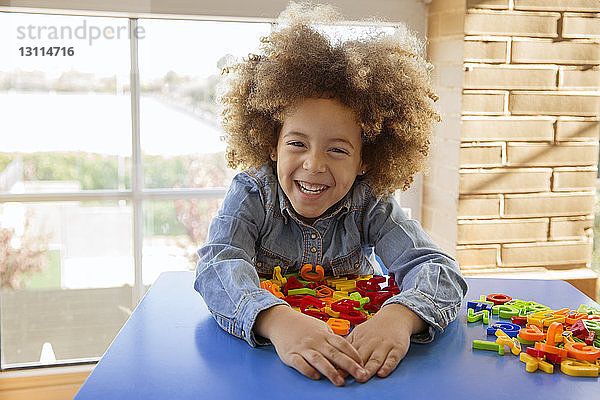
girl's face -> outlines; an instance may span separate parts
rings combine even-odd
[[[356,178],[364,167],[361,157],[362,141],[360,127],[353,112],[336,99],[315,98],[302,100],[284,119],[277,143],[277,148],[272,150],[271,159],[277,162],[277,173],[279,182],[297,214],[309,223],[318,217],[347,194]]]

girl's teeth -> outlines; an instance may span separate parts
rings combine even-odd
[[[301,191],[305,193],[319,193],[326,189],[327,187],[328,186],[320,185],[314,185],[306,183],[302,183],[298,182]]]

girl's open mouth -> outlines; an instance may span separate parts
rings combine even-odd
[[[313,195],[317,195],[328,189],[328,185],[314,184],[303,181],[296,181],[298,180],[294,181],[299,191],[306,194]]]

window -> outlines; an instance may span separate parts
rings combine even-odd
[[[0,36],[9,39],[0,44],[0,68],[0,97],[2,144],[0,152],[0,261],[2,276],[0,334],[2,338],[1,367],[7,368],[98,360],[146,290],[162,271],[194,268],[196,246],[200,243],[234,173],[226,168],[214,100],[214,84],[220,73],[219,61],[228,56],[247,56],[248,44],[269,33],[270,24],[168,20],[152,20],[10,13],[0,13]],[[59,45],[73,48],[74,56],[23,56],[15,50],[24,47],[50,47]],[[138,80],[130,81],[131,65]]]
[[[210,21],[181,21],[150,19],[140,19],[138,23],[145,33],[145,38],[139,41],[140,97],[140,136],[145,189],[165,189],[178,188],[193,189],[229,186],[235,172],[227,168],[224,156],[225,144],[220,139],[223,133],[219,125],[215,94],[216,85],[226,61],[231,58],[239,59],[258,49],[259,38],[270,33],[271,24]],[[150,284],[163,270],[178,269],[185,265],[192,269],[196,263],[196,250],[205,239],[210,221],[220,205],[221,199],[202,199],[148,200],[143,203],[144,216],[143,279],[145,284]]]

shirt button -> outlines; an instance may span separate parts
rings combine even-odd
[[[309,250],[313,253],[316,253],[317,249],[314,247],[313,247]]]
[[[312,235],[311,233],[311,238],[314,239],[318,236],[317,235],[313,233]]]
[[[357,262],[354,266],[355,269],[358,269],[359,268],[359,264]]]
[[[259,267],[262,267],[262,262],[258,262],[255,264]]]

